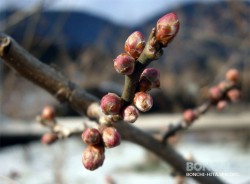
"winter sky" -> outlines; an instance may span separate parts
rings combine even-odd
[[[69,10],[82,11],[90,13],[96,15],[104,17],[109,20],[122,25],[134,25],[142,22],[142,20],[146,20],[155,14],[162,12],[180,5],[180,4],[187,3],[192,1],[207,2],[205,3],[213,2],[219,0],[43,0],[43,6],[48,10]],[[14,8],[30,10],[38,4],[42,0],[0,0],[0,11],[10,7]]]

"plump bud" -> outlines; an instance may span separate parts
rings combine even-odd
[[[104,148],[101,146],[94,146],[90,145],[83,151],[82,158],[82,162],[85,168],[92,171],[98,168],[103,164],[105,157],[104,152]]]
[[[216,107],[217,105],[217,110],[220,111],[224,110],[228,105],[228,102],[225,100],[221,100],[217,103]]]
[[[137,119],[139,116],[139,112],[136,108],[135,106],[131,105],[129,106],[128,106],[124,109],[123,114],[123,120],[126,122],[130,123],[134,123]]]
[[[141,32],[137,31],[136,31],[132,33],[127,39],[125,43],[125,48],[124,46],[125,51],[135,59],[137,59],[139,57],[143,50],[145,46],[145,41],[143,36]]]
[[[116,59],[114,59],[114,67],[117,72],[124,75],[131,75],[133,73],[135,64],[135,59],[131,56],[125,53],[121,53],[123,54],[118,55]]]
[[[48,106],[44,107],[42,111],[41,118],[47,120],[53,120],[55,117],[55,111],[53,107],[51,106]]]
[[[48,145],[53,143],[58,140],[58,138],[57,134],[53,133],[46,133],[42,136],[41,141],[42,143]]]
[[[153,88],[159,88],[160,86],[160,74],[159,70],[158,70],[154,68],[147,68],[142,72],[139,83],[140,87],[140,91],[147,91]]]
[[[197,114],[194,110],[190,109],[186,110],[183,112],[183,120],[189,125],[196,119],[198,118]]]
[[[99,143],[100,143],[101,139],[101,135],[99,131],[97,129],[93,128],[88,128],[86,129],[85,129],[81,136],[82,136],[82,140],[87,144],[91,145],[95,145]]]
[[[105,147],[110,148],[116,147],[116,146],[120,145],[120,139],[121,141],[120,135],[114,127],[105,127],[102,131],[102,139],[105,146]]]
[[[240,99],[241,95],[241,92],[237,89],[231,89],[233,90],[229,90],[227,93],[227,96],[230,100],[232,102],[236,102]]]
[[[134,100],[134,104],[140,111],[145,112],[151,109],[153,105],[153,100],[151,96],[147,93],[143,92],[137,92],[135,95]]]
[[[177,16],[175,13],[169,13],[160,18],[157,22],[156,38],[157,42],[158,40],[165,48],[175,36],[178,32],[180,24]]]
[[[226,75],[226,79],[233,82],[237,82],[239,80],[240,74],[239,76],[239,71],[236,69],[231,69],[227,71]]]
[[[220,88],[216,86],[215,86],[211,88],[210,88],[209,92],[210,96],[210,99],[214,101],[215,101],[219,100],[222,96],[222,92]]]
[[[114,93],[108,93],[107,95],[103,96],[103,98],[101,100],[101,108],[104,114],[109,115],[118,115],[122,106],[122,100],[119,96]]]

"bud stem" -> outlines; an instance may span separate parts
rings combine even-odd
[[[160,46],[159,47],[159,43],[156,42],[155,37],[155,28],[153,28],[150,34],[146,44],[145,48],[138,59],[136,60],[139,62],[136,62],[134,72],[132,75],[126,76],[125,77],[125,81],[123,90],[122,94],[122,98],[125,102],[125,105],[131,104],[133,101],[134,95],[138,86],[141,74],[144,70],[153,60],[158,59],[158,54],[156,53],[162,52]]]

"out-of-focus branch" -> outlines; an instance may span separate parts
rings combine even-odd
[[[97,118],[101,114],[99,110],[100,110],[99,105],[95,103],[96,99],[63,77],[63,76],[53,69],[46,65],[41,63],[41,62],[32,56],[20,46],[11,38],[1,33],[0,38],[0,57],[4,60],[7,65],[16,71],[22,76],[43,88],[56,97],[59,101],[68,103],[74,110],[81,114],[86,114],[92,118]],[[185,174],[186,170],[186,160],[167,144],[162,146],[161,142],[155,139],[148,134],[132,126],[127,123],[121,121],[114,124],[120,133],[123,139],[127,140],[140,145],[153,152],[157,155],[162,159],[170,164],[182,173]],[[194,179],[202,183],[207,184],[222,184],[223,182],[215,176],[206,176],[202,177],[194,177]],[[203,173],[212,173],[207,168]],[[97,109],[93,111],[90,109]]]
[[[225,108],[227,104],[226,103],[230,100],[228,96],[228,92],[232,90],[237,88],[237,86],[235,82],[229,81],[225,81],[219,84],[221,84],[221,90],[219,86],[210,89],[210,99],[203,103],[203,104],[192,110],[186,110],[183,114],[183,116],[181,120],[180,120],[176,123],[172,125],[172,123],[169,127],[168,131],[164,134],[162,139],[162,143],[165,144],[168,138],[178,132],[178,131],[186,129],[192,125],[198,118],[199,117],[204,114],[209,110],[211,106],[216,105],[219,110]],[[235,90],[237,94],[233,94],[233,95],[238,95],[234,97],[233,101],[237,101],[240,96],[240,94],[239,90]],[[220,103],[222,104],[220,106],[219,102]]]

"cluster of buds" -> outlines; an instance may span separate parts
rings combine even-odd
[[[141,32],[137,31],[135,32],[133,32],[127,39],[124,47],[125,53],[120,53],[122,54],[118,55],[116,59],[114,59],[114,67],[117,72],[123,75],[131,75],[134,71],[136,61],[141,54],[145,46],[145,41],[143,36]]]
[[[240,99],[241,95],[241,94],[240,90],[236,88],[236,84],[238,83],[239,79],[239,71],[235,69],[232,69],[228,70],[225,76],[225,78],[226,80],[211,88],[210,87],[209,94],[210,100],[212,105],[215,105],[219,111],[220,111],[226,108],[230,102],[236,102]]]
[[[238,83],[239,79],[239,74],[238,70],[234,69],[229,69],[231,70],[228,70],[225,76],[226,80],[222,82],[217,85],[210,88],[209,91],[209,104],[216,106],[217,110],[221,111],[222,110],[226,108],[230,102],[236,102],[240,99],[241,95],[241,94],[240,90],[236,88],[236,84]],[[183,112],[183,116],[182,118],[185,123],[185,127],[186,125],[188,126],[192,124],[199,116],[204,111],[204,107],[203,110],[193,109],[189,109]],[[208,106],[205,107],[208,108]]]
[[[112,148],[118,146],[120,143],[120,135],[114,127],[104,127],[99,129],[91,128],[86,128],[82,134],[82,140],[88,145],[86,149],[83,151],[82,158],[82,162],[85,168],[92,171],[98,168],[103,164],[105,157],[105,148]]]
[[[177,17],[173,12],[164,16],[158,20],[156,31],[154,31],[153,40],[148,41],[149,45],[147,45],[141,32],[137,31],[133,32],[127,39],[124,46],[124,52],[117,56],[114,60],[114,67],[117,72],[135,79],[135,84],[137,84],[136,89],[130,91],[135,91],[134,98],[130,99],[125,102],[121,97],[114,93],[109,93],[102,97],[101,102],[101,108],[104,114],[108,116],[113,121],[117,121],[121,119],[129,123],[134,123],[140,115],[139,111],[144,112],[149,111],[153,105],[153,100],[148,91],[154,88],[160,88],[160,72],[154,68],[147,68],[141,65],[144,69],[141,74],[141,70],[135,71],[136,68],[138,68],[141,55],[145,48],[145,52],[159,49],[158,47],[153,49],[154,46],[153,42],[162,47],[166,47],[169,42],[175,37],[179,29],[179,21]],[[118,133],[111,127],[98,133],[98,137],[86,138],[84,133],[83,141],[90,146],[95,146],[97,140],[103,145],[108,148],[113,147],[113,145],[118,145],[116,141],[118,138],[114,138],[113,134]],[[91,154],[97,154],[97,153],[89,149],[85,149],[83,156],[83,163],[86,168],[92,170],[97,168],[103,163],[104,157],[104,153],[103,148],[98,152],[98,156],[88,156]],[[89,157],[90,158],[94,157],[99,159],[85,159]],[[97,137],[96,129],[95,133],[91,133]],[[100,147],[100,143],[97,143],[98,147]],[[136,78],[140,75],[139,79]]]

